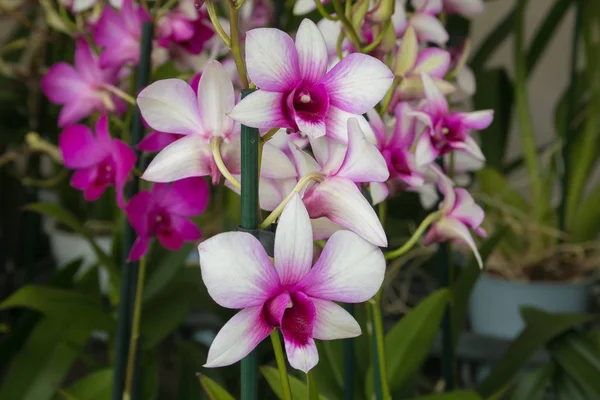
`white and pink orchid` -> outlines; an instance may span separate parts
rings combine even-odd
[[[314,339],[327,340],[355,337],[361,334],[361,328],[354,318],[335,302],[357,303],[366,301],[374,295],[382,284],[385,270],[385,262],[381,249],[349,231],[338,231],[330,238],[316,263],[312,266],[313,253],[312,230],[308,214],[298,195],[294,195],[283,211],[275,234],[274,257],[273,263],[259,241],[249,233],[241,232],[222,233],[201,243],[198,248],[202,278],[210,296],[221,306],[234,309],[242,309],[221,328],[210,347],[205,367],[218,367],[233,364],[247,355],[277,327],[281,330],[289,363],[294,368],[307,372],[317,364],[319,357]]]
[[[246,36],[246,59],[249,78],[259,89],[240,102],[230,114],[232,118],[245,125],[264,129],[285,128],[305,133],[309,138],[317,138],[325,135],[340,141],[347,141],[346,123],[349,117],[364,119],[361,115],[380,102],[392,83],[394,75],[384,63],[370,56],[362,54],[350,54],[328,71],[328,60],[327,47],[322,34],[312,21],[304,19],[298,30],[295,43],[287,33],[273,28],[262,28],[249,31]]]

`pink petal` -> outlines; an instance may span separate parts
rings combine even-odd
[[[280,327],[282,323],[283,317],[286,310],[290,307],[291,303],[291,295],[287,292],[283,292],[268,301],[264,306],[264,311],[265,317],[268,323],[272,326],[276,326]]]
[[[335,223],[358,234],[370,242],[383,247],[387,246],[387,240],[380,222],[372,207],[360,192],[356,184],[347,179],[335,177],[329,177],[319,184],[310,192],[303,199],[311,218],[326,217]]]
[[[202,214],[206,209],[210,196],[210,188],[205,178],[192,177],[173,182],[168,189],[165,194],[160,200],[160,204],[166,207],[169,213],[182,216],[196,216]]]
[[[245,125],[262,129],[269,129],[278,127],[283,128],[291,128],[290,124],[287,120],[284,113],[285,96],[281,93],[265,91],[266,90],[257,90],[249,95],[238,103],[229,114],[229,117]]]
[[[75,171],[71,177],[70,183],[72,187],[80,190],[84,190],[93,183],[96,177],[97,171],[95,165],[94,166],[83,168]]]
[[[371,182],[369,185],[372,202],[373,205],[376,205],[384,201],[388,197],[389,193],[389,189],[385,183],[377,182]]]
[[[261,176],[268,178],[280,179],[293,178],[297,176],[295,165],[284,152],[273,145],[269,142],[266,142],[263,147],[261,167]]]
[[[109,131],[108,118],[106,114],[102,114],[96,123],[95,128],[95,132],[98,143],[106,148],[111,145],[112,139]]]
[[[103,108],[101,104],[97,99],[88,96],[84,94],[77,99],[66,103],[59,113],[58,122],[58,127],[64,127],[75,123],[86,117],[90,116],[95,111]]]
[[[115,181],[115,189],[117,198],[117,202],[120,207],[124,207],[123,189],[132,170],[135,164],[136,158],[135,152],[126,143],[114,138],[113,143],[114,148],[113,153],[113,158],[116,166]]]
[[[386,144],[387,140],[387,131],[384,123],[378,112],[374,109],[370,109],[367,113],[368,121],[369,125],[371,126],[374,133],[376,139],[376,143],[377,147],[381,149]]]
[[[326,244],[318,260],[307,276],[298,285],[299,289],[311,297],[334,301],[356,303],[363,302],[374,296],[381,286],[385,271],[385,262],[383,254],[379,248],[361,238],[353,232],[345,231],[340,231],[333,234]]]
[[[98,146],[95,137],[88,127],[81,125],[73,125],[64,129],[59,136],[59,146],[65,167],[73,169],[89,167],[98,163],[107,155],[102,148]]]
[[[494,114],[494,110],[485,110],[481,111],[465,113],[458,113],[458,115],[461,119],[462,124],[466,127],[470,129],[477,130],[481,130],[485,129],[490,126],[493,120]]]
[[[400,102],[395,106],[394,114],[396,121],[392,140],[394,147],[404,147],[409,148],[411,147],[416,136],[416,131],[415,117],[411,114],[413,110],[408,102]]]
[[[431,79],[426,73],[422,73],[421,78],[423,83],[426,99],[427,97],[427,105],[429,112],[434,119],[439,118],[448,114],[448,105],[446,99],[442,93]]]
[[[363,114],[376,105],[384,96],[392,83],[394,76],[391,70],[382,62],[368,55],[354,53],[345,57],[324,76],[321,81],[327,88],[331,104],[345,111],[355,114]]]
[[[484,218],[484,210],[474,202],[474,200],[467,190],[463,188],[456,188],[455,190],[456,200],[454,208],[450,214],[452,217],[457,219],[474,229],[480,226]]]
[[[278,221],[275,239],[275,247],[274,251],[275,267],[281,280],[281,284],[285,286],[295,284],[306,275],[310,269],[312,264],[313,244],[313,237],[311,225],[307,211],[298,194],[294,194],[284,209]]]
[[[416,163],[419,168],[428,164],[432,163],[439,155],[439,151],[435,147],[432,142],[432,140],[427,131],[425,131],[418,140],[415,152],[415,159]]]
[[[91,91],[91,89],[81,73],[77,71],[69,64],[62,62],[53,65],[48,71],[41,81],[41,90],[53,103],[62,104],[77,98],[79,94]]]
[[[450,55],[446,50],[431,47],[423,50],[418,54],[414,67],[411,73],[415,75],[419,75],[422,73],[427,73],[430,77],[435,78],[442,79],[448,70],[451,59]]]
[[[259,28],[248,31],[246,35],[246,60],[249,79],[259,88],[263,90],[275,92],[283,92],[291,90],[295,87],[300,78],[300,73],[296,48],[291,38],[284,32],[277,29],[269,28]]]
[[[84,195],[84,199],[89,202],[98,200],[109,185],[105,183],[99,183],[91,182],[93,183],[85,188],[83,193]]]
[[[213,158],[209,143],[202,137],[198,135],[189,135],[171,144],[158,153],[146,169],[142,175],[142,179],[155,182],[170,182],[191,177],[206,176],[211,174],[211,161]]]
[[[463,151],[471,155],[479,160],[485,160],[485,157],[477,143],[472,137],[468,136],[464,141],[465,142],[452,143],[452,145],[455,149]]]
[[[325,119],[326,125],[326,136],[333,139],[344,143],[348,141],[347,124],[349,118],[356,118],[359,122],[361,128],[367,137],[374,137],[373,132],[367,120],[361,115],[353,114],[334,106],[330,105]]]
[[[332,340],[356,337],[361,334],[361,330],[360,326],[353,316],[334,302],[317,298],[310,298],[315,307],[316,315],[313,331],[313,338],[321,340]]]
[[[184,243],[184,239],[181,236],[178,231],[174,230],[168,233],[158,232],[157,237],[162,246],[171,251],[175,251],[180,250]]]
[[[475,243],[467,227],[461,222],[453,218],[444,218],[436,224],[436,227],[438,234],[447,239],[451,239],[460,243],[466,243],[471,249],[481,269],[483,267],[483,263]]]
[[[201,76],[198,88],[198,102],[202,126],[205,132],[211,136],[222,137],[232,132],[234,121],[226,115],[232,110],[235,104],[235,96],[232,82],[227,71],[218,61],[212,59],[205,67]]]
[[[184,81],[180,79],[165,79],[153,83],[140,92],[137,98],[137,103],[143,117],[151,128],[159,131],[184,135],[204,133],[202,122],[202,117],[199,110],[196,95],[188,84]]]
[[[157,131],[153,131],[146,135],[142,140],[137,146],[138,149],[145,152],[157,152],[161,150],[170,144],[181,138],[182,136],[177,134],[173,134]]]
[[[328,55],[325,40],[322,34],[315,24],[315,23],[308,19],[304,19],[301,23],[296,35],[295,44],[298,56],[300,75],[304,81],[312,84],[318,81],[326,72],[328,63]]]
[[[280,286],[279,278],[271,261],[259,241],[249,233],[241,232],[229,232],[219,234],[201,243],[198,248],[200,257],[200,264],[203,280],[211,297],[220,305],[227,308],[241,308],[261,305],[274,295]]]
[[[263,315],[263,308],[261,304],[260,306],[246,308],[239,312],[226,323],[220,330],[210,346],[206,364],[203,366],[207,368],[220,367],[230,365],[240,360],[250,353],[255,347],[271,333],[273,329],[266,321]]]
[[[414,8],[420,12],[429,14],[434,15],[440,13],[442,10],[442,2],[448,0],[412,0],[412,4]]]
[[[289,363],[293,368],[298,369],[306,373],[318,363],[318,353],[312,336],[314,323],[316,315],[315,307],[311,301],[304,293],[296,292],[291,295],[292,307],[287,309],[282,317],[281,331],[283,335],[285,347]]]
[[[127,261],[130,262],[136,261],[140,259],[148,252],[150,243],[152,238],[148,237],[138,236],[131,248],[128,256]]]
[[[142,191],[133,196],[126,205],[125,210],[129,222],[139,236],[149,236],[148,223],[148,218],[155,204],[152,195],[149,191]]]
[[[76,48],[74,57],[75,69],[82,75],[85,80],[91,84],[101,82],[103,81],[103,74],[98,65],[95,55],[93,54],[87,41],[83,39],[79,39],[76,44]]]
[[[443,24],[434,16],[422,13],[417,13],[410,19],[410,23],[414,28],[420,42],[430,42],[442,45],[448,42],[449,36]]]
[[[346,155],[340,168],[334,175],[349,179],[355,182],[383,182],[387,180],[389,176],[389,172],[385,160],[379,151],[373,144],[366,140],[365,136],[360,127],[357,119],[352,118],[348,120],[348,133],[349,137]]]

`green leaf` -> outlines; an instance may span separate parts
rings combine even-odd
[[[315,380],[312,373],[309,371],[307,374],[308,396],[308,400],[319,400],[319,391]]]
[[[600,183],[598,183],[590,192],[580,206],[577,208],[571,230],[572,235],[571,240],[574,242],[582,242],[595,239],[600,231]]]
[[[204,375],[199,375],[200,383],[204,389],[208,396],[210,400],[235,400],[233,396],[232,396],[223,388],[216,382]]]
[[[173,278],[184,265],[186,259],[194,248],[194,244],[186,243],[179,251],[164,251],[162,257],[156,257],[155,252],[158,246],[154,246],[153,253],[148,259],[148,271],[150,271],[148,278],[144,286],[144,291],[143,298],[145,303],[150,300],[171,283]],[[159,262],[152,262],[157,259]]]
[[[526,60],[527,70],[527,75],[531,74],[553,36],[555,30],[559,26],[567,12],[572,1],[570,0],[557,0],[554,4],[537,30],[530,46],[529,46]]]
[[[564,371],[560,370],[555,374],[556,376],[554,380],[554,386],[556,389],[556,394],[557,400],[588,400],[594,398],[581,387],[573,378]]]
[[[19,353],[17,353],[3,378],[0,390],[0,399],[21,400],[50,400],[65,378],[79,354],[83,351],[83,347],[89,337],[90,331],[61,320],[45,317],[34,328]]]
[[[0,305],[0,310],[17,307],[22,307],[36,310],[56,320],[71,321],[75,325],[92,329],[101,329],[111,331],[114,327],[115,320],[107,313],[104,310],[99,303],[74,291],[65,290],[42,286],[29,285],[21,288],[6,299]]]
[[[281,382],[279,372],[276,368],[268,366],[264,366],[259,369],[269,385],[278,398],[283,400],[283,396]],[[306,400],[308,397],[308,388],[301,380],[289,374],[289,377],[293,400]],[[319,399],[322,400],[327,400],[327,398],[320,394]]]
[[[156,348],[149,351],[143,351],[139,353],[141,368],[141,393],[140,398],[146,400],[155,400],[158,398],[159,386],[159,369],[158,358]]]
[[[141,333],[141,341],[143,349],[149,349],[157,345],[171,333],[177,329],[190,313],[192,292],[181,291],[174,287],[173,290],[165,291],[148,303],[144,304],[143,309],[140,329]]]
[[[514,94],[514,87],[506,71],[502,68],[482,71],[476,75],[478,89],[473,98],[475,109],[490,109],[494,110],[494,119],[491,125],[486,129],[481,132],[480,137],[481,148],[486,158],[486,166],[500,170],[503,168],[507,144],[510,131],[510,123],[512,119],[512,105]]]
[[[482,400],[482,398],[476,393],[472,391],[468,390],[459,390],[451,392],[436,395],[432,395],[424,396],[413,398],[410,400]]]
[[[75,382],[66,390],[67,398],[74,398],[78,400],[105,400],[111,398],[113,376],[114,372],[112,368],[106,368],[91,373]]]
[[[428,355],[437,333],[449,298],[449,289],[440,289],[430,295],[405,315],[399,321],[387,334],[385,338],[386,360],[389,387],[391,392],[398,390],[412,378]],[[373,392],[373,374],[371,365],[367,372],[365,388],[365,396],[370,399]]]
[[[582,333],[569,333],[551,343],[549,347],[552,357],[564,370],[568,374],[583,388],[587,391],[594,394],[594,397],[600,398],[600,359],[598,354],[594,347]]]
[[[502,357],[495,365],[491,372],[479,386],[477,391],[484,397],[490,396],[507,384],[510,380],[530,358],[534,353],[551,340],[575,326],[580,325],[595,318],[591,316],[574,314],[550,314],[533,308],[523,307],[520,312],[527,325],[521,333],[510,345]]]
[[[203,390],[198,380],[197,374],[201,369],[207,358],[207,351],[202,347],[190,341],[178,343],[179,369],[179,379],[177,399],[181,400],[200,399],[204,398]]]
[[[481,186],[481,191],[492,198],[516,209],[523,212],[528,212],[529,208],[529,205],[523,198],[511,185],[504,175],[494,169],[488,168],[484,168],[476,172],[478,181]]]
[[[554,373],[554,364],[546,364],[536,368],[521,379],[516,385],[511,395],[510,400],[543,400],[547,388]]]

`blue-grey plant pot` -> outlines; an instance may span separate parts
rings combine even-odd
[[[521,282],[511,281],[482,272],[474,287],[470,301],[469,312],[472,329],[474,333],[509,339],[515,338],[523,328],[524,324],[519,311],[522,306],[531,306],[553,313],[586,313],[589,308],[589,297],[594,280],[593,278],[571,282]]]

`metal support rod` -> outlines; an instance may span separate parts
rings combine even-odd
[[[259,208],[258,192],[259,178],[259,134],[258,129],[241,125],[241,228],[248,230],[258,230]],[[246,357],[241,362],[241,400],[257,400],[257,387],[258,359],[255,349]],[[254,91],[251,89],[242,89],[242,99]]]
[[[112,400],[122,400],[125,383],[125,377],[127,368],[130,337],[131,333],[133,312],[137,282],[138,262],[126,262],[127,256],[136,236],[135,231],[126,221],[123,238],[123,266],[121,272],[120,298],[118,309],[117,331],[115,343],[115,359]],[[152,23],[144,23],[142,33],[139,63],[137,70],[136,88],[138,91],[147,86],[150,77],[152,41]],[[139,143],[143,136],[144,128],[138,108],[135,106],[132,122],[130,144],[133,147]],[[136,179],[128,185],[126,193],[128,199],[133,196],[139,191],[139,181]],[[134,374],[133,387],[137,387],[139,383],[139,368],[136,368],[136,373]],[[143,160],[138,154],[137,164],[140,169],[144,169]],[[134,394],[138,394],[139,390],[133,390]]]

